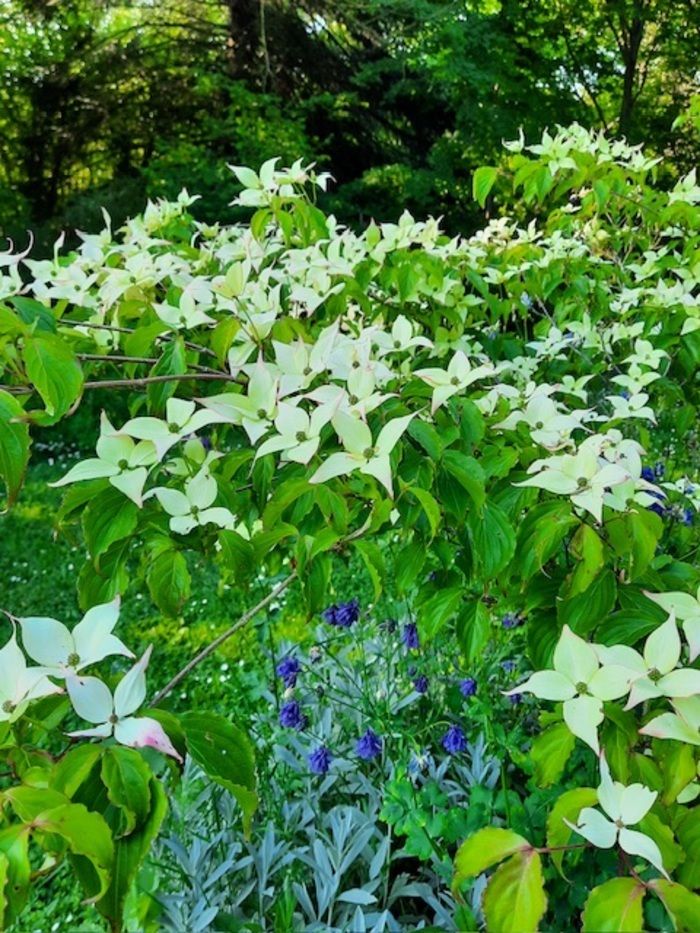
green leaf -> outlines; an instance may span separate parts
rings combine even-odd
[[[568,624],[575,633],[581,636],[587,636],[609,614],[615,604],[617,592],[617,587],[614,574],[609,570],[603,570],[594,580],[586,590],[569,599],[561,600],[558,605],[557,614],[561,625]]]
[[[61,836],[66,842],[72,854],[90,862],[98,883],[97,893],[93,893],[95,888],[88,889],[89,896],[94,897],[102,896],[108,887],[114,852],[113,844],[109,828],[101,814],[89,811],[83,804],[68,803],[46,810],[33,819],[33,825],[37,831],[51,835]]]
[[[434,637],[451,617],[456,613],[464,597],[464,590],[460,587],[452,587],[434,592],[431,587],[432,594],[420,607],[418,613],[418,624],[420,633],[428,640]]]
[[[475,170],[472,179],[472,191],[474,199],[484,208],[486,199],[494,184],[498,175],[498,168],[490,166],[483,166]]]
[[[675,742],[662,742],[660,752],[657,757],[664,777],[664,791],[661,799],[664,806],[671,806],[675,801],[678,795],[697,775],[697,768],[693,749],[691,745]]]
[[[458,642],[467,662],[475,661],[481,654],[489,639],[490,633],[490,619],[489,610],[480,599],[474,598],[459,612],[456,628]]]
[[[154,776],[150,785],[151,806],[148,818],[142,826],[127,836],[114,841],[113,867],[109,885],[104,895],[95,903],[100,913],[110,921],[112,929],[116,931],[122,929],[122,921],[125,901],[141,864],[150,851],[167,812],[167,797],[161,784]],[[84,877],[84,868],[78,863],[75,868],[85,887],[90,881]]]
[[[27,375],[42,399],[49,415],[58,419],[65,414],[80,395],[83,384],[83,374],[76,357],[65,341],[49,334],[25,339],[23,355]]]
[[[610,880],[592,889],[586,901],[582,919],[584,933],[638,933],[644,929],[643,910],[643,901],[645,893],[645,886],[634,878],[618,877]]]
[[[18,817],[24,822],[32,822],[38,814],[43,813],[45,810],[60,806],[69,802],[66,796],[55,789],[34,787],[26,785],[17,785],[8,789],[4,794],[5,798],[9,800]]]
[[[570,544],[570,552],[578,562],[570,581],[567,596],[571,598],[587,590],[605,563],[603,543],[598,535],[588,524],[581,523]]]
[[[686,859],[680,867],[678,876],[681,883],[693,889],[700,888],[700,807],[696,806],[681,819],[675,827],[676,837],[686,853]]]
[[[52,777],[52,786],[70,799],[86,779],[104,752],[104,748],[99,745],[85,743],[69,750],[55,766]]]
[[[173,618],[178,616],[190,595],[191,578],[184,555],[171,547],[162,551],[149,563],[146,575],[146,580],[151,597],[160,610],[168,617]]]
[[[547,787],[557,782],[561,778],[566,764],[575,746],[575,737],[569,730],[564,722],[556,723],[537,735],[532,744],[529,756],[534,765],[534,775],[535,781],[539,787]]]
[[[444,445],[436,428],[432,425],[415,417],[409,425],[407,433],[425,450],[429,457],[436,461],[440,459],[444,448]]]
[[[144,759],[136,750],[120,745],[112,745],[105,750],[102,760],[101,778],[106,788],[110,802],[121,811],[123,819],[121,836],[128,835],[145,823],[149,816],[151,807],[151,797],[150,786],[152,774]]]
[[[149,376],[180,375],[187,373],[186,351],[183,338],[178,336],[165,342],[161,356],[149,372]],[[179,384],[177,380],[172,381],[152,383],[147,386],[147,398],[150,411],[157,416],[164,414],[166,401],[175,394]]]
[[[179,718],[184,731],[189,753],[210,778],[229,790],[241,805],[245,831],[249,832],[252,816],[258,805],[253,747],[247,735],[221,715],[213,713],[187,712]]]
[[[24,415],[24,410],[14,396],[0,390],[0,478],[5,483],[7,499],[6,507],[9,508],[14,502],[22,485],[29,459],[30,439],[28,424],[20,422],[12,422]]]
[[[139,509],[135,504],[116,489],[110,486],[96,496],[83,512],[82,521],[86,544],[93,559],[106,552],[110,545],[131,535],[135,530],[138,520]]]
[[[382,592],[382,587],[386,572],[384,562],[380,548],[374,542],[367,540],[355,540],[353,543],[354,549],[359,553],[368,572],[373,585],[374,599],[377,600]]]
[[[111,601],[116,595],[125,592],[129,581],[129,577],[126,567],[126,562],[130,540],[117,542],[101,555],[98,561],[87,561],[81,569],[78,580],[78,591],[80,607],[85,611],[92,606]]]
[[[5,887],[5,920],[8,924],[18,917],[25,905],[28,897],[31,874],[31,867],[29,859],[29,836],[28,827],[23,824],[16,824],[0,829],[0,854],[6,862],[6,871],[7,883]]]
[[[493,827],[486,827],[478,831],[464,842],[457,851],[455,858],[455,875],[453,883],[453,888],[466,879],[477,876],[490,867],[515,853],[525,850],[531,850],[530,843],[523,837],[508,829]]]
[[[594,788],[580,787],[566,792],[558,798],[547,819],[547,847],[555,847],[569,844],[573,831],[564,821],[576,822],[581,809],[595,805],[598,801],[597,792]],[[564,851],[556,851],[551,853],[552,860],[558,871],[563,875],[562,864]]]
[[[477,509],[481,509],[485,502],[484,473],[478,462],[473,458],[454,450],[448,449],[443,456],[443,465],[445,469],[466,491]]]
[[[658,895],[669,914],[674,924],[676,933],[696,933],[700,928],[700,896],[693,893],[680,884],[661,879],[655,879],[649,883],[649,887]]]
[[[33,325],[36,331],[55,334],[57,329],[56,320],[50,308],[43,304],[39,301],[25,296],[14,296],[8,300],[16,309],[21,320],[24,324]]]
[[[466,523],[476,560],[481,569],[485,579],[491,579],[504,569],[513,556],[516,542],[514,530],[503,510],[495,504],[488,502],[481,513],[471,512],[467,515]]]
[[[488,882],[483,901],[483,906],[487,929],[491,933],[520,933],[537,930],[541,919],[545,912],[547,905],[539,853],[532,850],[525,853],[517,853],[500,866]]]
[[[661,853],[663,866],[670,873],[674,872],[685,858],[683,849],[676,843],[672,829],[654,812],[649,812],[638,824],[639,831],[650,837],[657,845]]]
[[[435,499],[428,491],[416,486],[407,486],[404,490],[418,500],[428,520],[431,532],[431,537],[436,536],[441,520],[441,512],[439,504]]]
[[[301,578],[302,590],[307,610],[310,616],[315,615],[324,607],[332,568],[331,554],[320,554],[307,564]]]
[[[405,593],[420,582],[420,576],[427,557],[427,550],[423,541],[415,540],[408,544],[398,553],[395,563],[394,571],[396,583],[399,593]]]

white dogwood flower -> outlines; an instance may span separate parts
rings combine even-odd
[[[171,447],[187,436],[195,433],[205,426],[222,420],[215,411],[203,409],[195,410],[196,406],[194,401],[174,398],[167,399],[165,420],[153,417],[139,417],[128,420],[119,431],[138,439],[151,441],[155,445],[159,461]]]
[[[563,701],[563,717],[568,729],[598,753],[599,747],[597,728],[604,718],[603,702],[620,698],[628,692],[630,675],[625,669],[615,666],[601,666],[594,647],[581,638],[565,625],[554,652],[553,669],[535,672],[527,681],[506,693],[506,695],[529,692],[542,699],[553,701]]]
[[[155,495],[165,511],[171,516],[169,526],[172,531],[178,534],[187,534],[196,527],[211,523],[223,528],[231,528],[235,522],[235,516],[225,507],[212,507],[218,493],[218,488],[215,478],[204,468],[185,484],[184,491],[163,487],[157,487],[149,491],[148,496]]]
[[[9,641],[0,650],[0,722],[14,722],[23,714],[31,701],[46,696],[62,692],[61,688],[50,681],[46,675],[50,672],[42,667],[28,667],[23,653],[17,643],[14,627]]]
[[[329,406],[319,406],[310,415],[303,409],[287,403],[280,402],[275,424],[279,434],[264,441],[256,452],[256,458],[273,452],[282,451],[282,460],[287,460],[307,464],[318,450],[321,429],[330,421],[334,409]]]
[[[144,702],[146,694],[145,670],[149,662],[152,646],[149,646],[143,656],[123,677],[112,694],[104,682],[96,677],[71,675],[66,678],[66,687],[75,712],[86,721],[95,724],[95,728],[70,732],[69,737],[106,738],[113,735],[118,743],[135,748],[152,747],[181,761],[181,757],[158,721],[149,717],[137,717],[133,715]]]
[[[533,462],[528,472],[537,473],[526,480],[513,485],[538,487],[554,493],[569,495],[573,504],[591,513],[599,523],[602,519],[602,510],[606,493],[609,489],[630,479],[629,473],[620,466],[605,462],[601,464],[594,451],[582,447],[575,455],[565,454]]]
[[[357,470],[365,474],[373,476],[387,489],[389,495],[393,497],[390,457],[391,452],[415,415],[413,414],[391,420],[382,428],[374,442],[369,428],[365,422],[341,411],[333,417],[332,423],[344,447],[344,452],[331,454],[321,465],[310,479],[310,483],[321,483],[337,476],[349,474]]]
[[[681,653],[681,643],[673,611],[665,622],[647,637],[642,655],[632,648],[624,645],[607,646],[597,646],[596,650],[602,663],[606,665],[615,665],[628,671],[631,678],[629,699],[625,708],[629,709],[646,700],[660,697],[679,698],[700,694],[700,670],[685,668],[676,669]]]
[[[433,387],[431,414],[433,413],[452,396],[462,391],[476,381],[494,374],[494,369],[492,365],[486,364],[472,368],[469,358],[459,349],[453,356],[446,370],[435,368],[417,369],[414,374]]]
[[[25,617],[19,619],[24,647],[30,657],[45,668],[50,675],[63,678],[112,655],[120,655],[132,658],[134,654],[112,633],[119,616],[120,600],[118,596],[111,602],[94,606],[86,612],[82,619],[71,631],[62,622],[46,617]]]
[[[700,653],[700,587],[696,597],[686,593],[678,591],[663,593],[652,593],[645,590],[645,595],[668,613],[673,612],[677,619],[681,620],[683,630],[689,646],[689,659],[691,663]]]
[[[399,315],[395,320],[389,333],[382,331],[376,334],[374,341],[382,356],[394,352],[405,352],[418,347],[429,348],[433,346],[432,342],[426,338],[419,335],[414,335],[414,328],[410,321],[403,315]]]
[[[664,712],[650,721],[639,730],[641,734],[649,735],[656,738],[674,740],[700,747],[700,696],[685,697],[672,700],[673,712]]]
[[[97,457],[78,462],[63,478],[49,485],[59,487],[75,482],[99,478],[107,478],[112,485],[141,507],[143,490],[148,474],[148,468],[159,461],[158,451],[153,440],[142,440],[137,443],[127,434],[116,432],[103,411],[101,418],[101,434],[96,445]]]
[[[599,804],[604,812],[588,806],[581,810],[575,824],[565,819],[567,825],[598,848],[608,849],[617,844],[626,854],[642,857],[668,878],[663,865],[661,853],[656,843],[646,834],[627,828],[640,822],[650,810],[658,794],[640,783],[627,786],[612,779],[605,757],[601,755],[600,764],[601,780],[597,791]]]
[[[212,419],[233,424],[242,425],[253,445],[268,431],[277,412],[279,381],[274,374],[277,368],[261,359],[251,369],[246,394],[229,392],[199,399],[200,403],[212,413]]]

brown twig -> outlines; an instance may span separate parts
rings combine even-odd
[[[194,373],[162,375],[139,377],[131,379],[105,380],[83,383],[83,390],[103,388],[130,388],[172,381],[200,380],[238,382],[237,378],[229,374],[209,372],[198,372]],[[30,386],[14,386],[0,385],[0,390],[16,395],[30,395],[36,390]]]
[[[277,584],[269,594],[248,611],[229,628],[220,635],[212,642],[206,646],[183,667],[155,696],[151,702],[150,706],[156,706],[200,663],[211,654],[222,644],[243,627],[255,616],[287,588],[298,576],[297,571],[293,571],[290,575]]]

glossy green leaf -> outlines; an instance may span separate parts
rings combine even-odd
[[[644,929],[643,906],[645,891],[644,885],[634,878],[620,877],[611,879],[592,889],[586,901],[582,919],[584,933],[639,933]]]
[[[499,867],[489,881],[484,895],[483,906],[488,933],[523,933],[523,931],[536,931],[545,912],[547,904],[540,855],[532,850],[526,853],[516,853]]]
[[[0,478],[6,487],[6,504],[8,509],[16,499],[23,482],[29,459],[30,439],[28,424],[15,419],[20,419],[24,413],[24,409],[14,397],[6,392],[0,390]]]
[[[43,400],[48,415],[58,418],[64,415],[80,395],[83,384],[83,374],[76,357],[66,342],[58,337],[47,333],[27,338],[24,345],[23,356],[28,378]]]

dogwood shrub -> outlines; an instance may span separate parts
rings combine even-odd
[[[334,563],[355,552],[366,565],[377,595],[388,585],[409,600],[421,640],[450,639],[468,661],[488,648],[491,607],[501,600],[522,605],[532,674],[517,690],[543,700],[539,732],[516,763],[540,786],[576,781],[579,761],[597,757],[601,784],[565,790],[550,813],[546,840],[530,840],[509,827],[488,827],[464,843],[456,857],[455,889],[498,864],[482,899],[487,930],[534,930],[548,921],[542,854],[550,855],[555,869],[601,849],[620,851],[619,863],[601,862],[611,879],[592,872],[583,929],[640,929],[649,894],[661,901],[678,930],[700,927],[697,860],[697,748],[700,743],[700,614],[695,517],[700,504],[696,423],[700,314],[700,186],[637,148],[573,126],[528,147],[522,139],[507,144],[503,165],[479,169],[473,193],[484,206],[500,199],[503,210],[472,237],[447,237],[436,220],[372,224],[360,233],[344,228],[314,205],[314,192],[329,182],[311,166],[232,168],[242,187],[236,205],[252,209],[249,225],[200,225],[187,212],[195,197],[154,203],[120,230],[81,235],[77,249],[39,261],[11,249],[0,256],[0,468],[9,508],[20,493],[33,435],[71,415],[89,392],[101,389],[105,404],[94,456],[77,463],[55,484],[66,488],[56,530],[81,525],[87,554],[76,587],[85,618],[71,631],[51,618],[11,619],[12,634],[0,653],[3,753],[12,774],[0,843],[5,923],[19,915],[32,880],[27,840],[44,848],[51,864],[67,856],[97,908],[119,929],[127,889],[164,816],[164,782],[187,752],[237,796],[248,821],[256,807],[250,742],[227,718],[196,710],[176,716],[162,707],[171,684],[147,708],[145,673],[151,649],[111,689],[98,674],[105,656],[132,654],[114,633],[120,596],[141,582],[165,617],[185,611],[191,582],[186,553],[200,553],[241,589],[264,576],[275,588],[241,623],[289,586],[299,587],[311,617],[332,598]],[[46,744],[46,733],[101,741]],[[386,577],[385,544],[399,552],[391,577]]]

